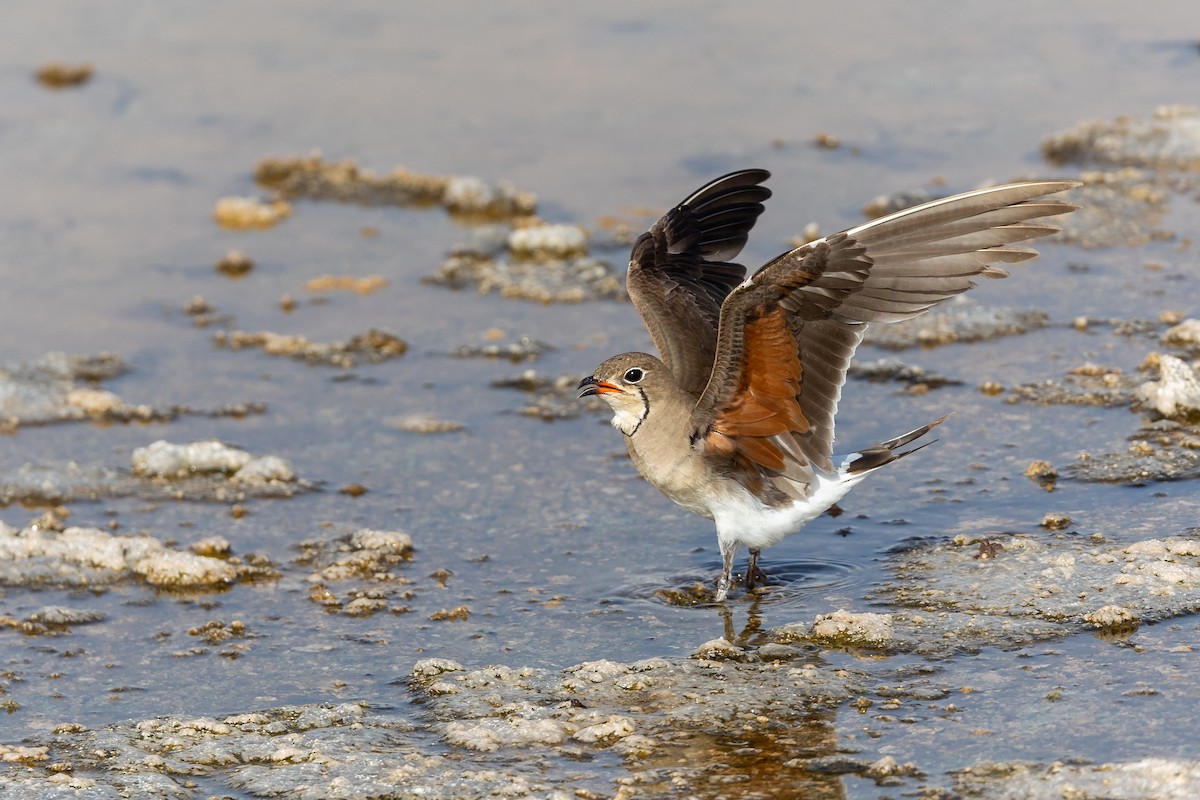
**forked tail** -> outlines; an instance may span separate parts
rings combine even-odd
[[[906,450],[899,449],[923,436],[946,420],[953,412],[936,420],[893,439],[878,444],[860,451],[855,458],[846,465],[845,474],[851,475],[869,472],[917,451],[938,440],[931,440]]]

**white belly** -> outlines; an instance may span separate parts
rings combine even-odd
[[[717,528],[718,538],[722,548],[744,546],[752,548],[760,548],[774,545],[790,534],[797,532],[807,523],[821,514],[840,499],[868,473],[833,475],[816,473],[813,492],[806,498],[786,506],[773,508],[766,505],[740,486],[732,485],[718,498],[713,498],[710,509]]]

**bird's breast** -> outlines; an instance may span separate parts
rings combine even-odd
[[[713,475],[702,457],[692,449],[686,437],[666,444],[654,441],[651,437],[634,436],[627,438],[628,451],[635,466],[643,477],[674,502],[692,512],[711,519],[713,515],[711,504],[714,494]]]

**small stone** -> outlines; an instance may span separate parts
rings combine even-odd
[[[558,224],[542,224],[533,226],[517,228],[509,234],[507,245],[510,252],[515,256],[522,258],[565,258],[587,254],[587,232],[578,226]]]
[[[689,656],[694,659],[711,660],[726,660],[739,661],[744,660],[744,653],[724,638],[722,637],[703,643]]]
[[[203,315],[212,313],[214,310],[213,306],[201,295],[194,295],[183,307],[184,314],[191,316]]]
[[[1087,614],[1082,619],[1098,628],[1124,628],[1136,626],[1139,622],[1138,616],[1130,609],[1117,605],[1106,605]]]
[[[1048,512],[1042,519],[1040,525],[1048,530],[1064,530],[1072,524],[1072,520],[1067,514],[1059,512]]]
[[[429,658],[418,661],[412,668],[410,674],[416,678],[428,678],[451,672],[464,672],[465,668],[461,663],[449,659],[439,658]]]
[[[362,295],[367,295],[386,287],[388,283],[387,278],[381,275],[371,275],[363,277],[323,275],[307,281],[304,286],[305,291],[317,293],[322,292],[347,291]]]
[[[587,743],[606,742],[624,738],[633,734],[637,728],[634,722],[630,717],[619,715],[611,715],[603,722],[587,726],[575,732],[571,737],[576,740]]]
[[[463,605],[450,609],[442,609],[430,615],[429,618],[432,621],[466,621],[469,616],[469,610],[467,606]]]
[[[830,614],[819,615],[814,622],[811,632],[812,638],[838,644],[877,646],[884,645],[891,641],[893,634],[893,624],[891,616],[887,614],[865,613],[855,613],[840,609]]]
[[[218,200],[214,208],[214,218],[222,227],[234,229],[258,229],[272,227],[291,214],[291,207],[286,201],[280,200],[266,202],[254,197],[228,197]]]
[[[59,62],[51,62],[40,67],[35,74],[36,80],[44,87],[56,90],[81,86],[89,81],[93,74],[93,68],[91,64],[86,63],[75,65],[70,65]]]
[[[204,556],[226,558],[231,554],[232,548],[231,543],[222,536],[214,535],[193,543],[190,547],[193,553]]]
[[[814,222],[805,225],[799,236],[792,236],[787,243],[793,247],[802,247],[821,238],[821,226]]]
[[[1058,476],[1057,471],[1050,462],[1043,460],[1035,460],[1025,469],[1025,475],[1038,483],[1048,491],[1052,491],[1055,487]]]
[[[814,139],[814,143],[818,148],[827,149],[836,149],[841,146],[841,142],[839,138],[831,134],[824,132],[819,132]]]
[[[410,433],[429,434],[461,431],[464,427],[461,423],[451,420],[444,420],[431,413],[415,413],[399,417],[393,417],[384,420],[384,424],[390,427]]]
[[[343,609],[343,613],[350,616],[367,616],[387,608],[389,602],[385,599],[379,598],[359,597],[346,604]]]
[[[274,483],[288,483],[296,481],[296,475],[289,462],[279,456],[270,455],[252,459],[241,467],[229,478],[232,482],[249,485],[259,486]]]
[[[862,212],[868,219],[873,219],[937,199],[933,194],[926,190],[921,189],[909,192],[901,192],[891,195],[880,195],[874,198],[863,207]]]
[[[975,557],[978,560],[995,559],[1004,549],[1002,543],[986,540],[982,540],[978,542],[978,551]]]
[[[125,408],[124,402],[115,394],[105,390],[85,388],[72,389],[66,396],[66,402],[69,406],[81,409],[90,416],[102,416],[120,411]]]
[[[1155,452],[1155,448],[1149,443],[1145,441],[1134,441],[1129,446],[1129,452],[1135,456],[1150,456]]]
[[[255,265],[251,258],[239,250],[229,250],[216,264],[217,271],[231,277],[241,277],[249,273]]]
[[[32,747],[16,745],[9,746],[0,744],[0,763],[12,764],[16,763],[31,764],[37,762],[49,760],[49,746],[36,746]]]

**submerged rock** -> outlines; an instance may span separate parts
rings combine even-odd
[[[1146,758],[1137,761],[1094,764],[1085,764],[1056,762],[1048,765],[1018,762],[978,764],[953,774],[955,790],[965,797],[998,798],[1020,798],[1024,800],[1065,800],[1069,798],[1102,798],[1108,800],[1190,800],[1200,796],[1200,761],[1180,759]]]
[[[397,417],[386,418],[383,422],[388,427],[411,433],[428,434],[455,432],[463,430],[465,426],[457,421],[443,419],[432,413],[416,413]]]
[[[792,758],[835,752],[837,739],[825,722],[828,708],[848,700],[862,689],[863,674],[852,669],[822,670],[813,665],[742,663],[702,648],[689,660],[655,658],[626,664],[605,660],[582,663],[562,671],[494,666],[468,671],[457,664],[418,662],[413,668],[410,686],[425,712],[432,717],[434,729],[449,744],[485,759],[491,754],[523,768],[549,759],[560,760],[600,795],[612,792],[611,760],[619,759],[623,768],[616,782],[652,796],[704,796],[705,788],[737,781],[747,794],[776,784],[787,774],[788,785],[802,796],[815,784],[836,782],[836,776],[802,776],[784,765]],[[736,730],[741,749],[731,749],[723,739],[732,728]]]
[[[173,480],[202,475],[218,474],[227,476],[232,483],[257,486],[275,483],[292,483],[297,480],[294,471],[287,461],[277,456],[254,457],[246,451],[228,446],[216,440],[211,440],[180,445],[159,440],[146,447],[135,449],[132,456],[132,471],[136,475]]]
[[[898,350],[916,347],[926,347],[956,342],[972,342],[1025,333],[1045,326],[1048,318],[1043,311],[1018,311],[1006,308],[987,308],[964,296],[960,295],[913,319],[894,324],[869,327],[864,342],[888,349]]]
[[[236,484],[252,486],[264,486],[278,484],[294,483],[296,479],[295,473],[289,462],[278,456],[269,455],[261,457],[254,458],[244,464],[230,476],[230,481]]]
[[[26,464],[12,473],[0,474],[0,504],[19,502],[35,505],[54,505],[72,501],[134,496],[156,499],[168,498],[199,501],[240,502],[250,497],[289,497],[315,488],[312,484],[297,477],[287,460],[272,455],[257,457],[214,440],[184,444],[175,444],[160,440],[145,447],[135,449],[131,457],[131,468],[127,471],[101,466],[85,466],[74,463],[59,466]]]
[[[944,376],[916,365],[910,365],[895,359],[886,358],[864,363],[852,363],[847,373],[849,377],[864,379],[872,381],[895,381],[915,386],[924,386],[928,388],[939,388],[945,386],[962,385],[962,381]]]
[[[1005,400],[1011,403],[1024,401],[1047,405],[1089,405],[1107,407],[1129,406],[1133,403],[1137,381],[1118,369],[1090,363],[1070,370],[1062,380],[1047,379],[1036,383],[1022,385],[1012,389]]]
[[[1135,406],[1149,412],[1154,420],[1143,417],[1142,427],[1129,437],[1130,444],[1124,451],[1099,454],[1081,453],[1075,464],[1063,468],[1062,475],[1067,478],[1092,482],[1113,482],[1139,485],[1151,481],[1168,481],[1200,477],[1200,431],[1195,424],[1200,418],[1200,384],[1192,367],[1172,356],[1151,354],[1141,369],[1158,367],[1160,380],[1142,382],[1118,369],[1089,364],[1073,369],[1061,380],[1048,380],[1013,388],[1005,402],[1033,402],[1046,405],[1074,404],[1110,407]]]
[[[1050,136],[1042,144],[1043,153],[1051,162],[1128,166],[1189,171],[1200,171],[1200,108],[1189,106],[1160,106],[1149,118],[1125,115],[1114,119],[1083,122],[1068,131]]]
[[[531,368],[514,377],[495,380],[491,383],[492,388],[517,389],[533,396],[529,402],[518,409],[517,413],[549,421],[575,418],[586,412],[597,412],[602,413],[612,411],[596,396],[577,398],[577,387],[581,376],[563,375],[554,378],[543,376]]]
[[[576,226],[539,224],[512,227],[498,225],[472,229],[465,242],[454,247],[444,262],[423,282],[455,289],[474,287],[481,293],[497,293],[503,297],[546,303],[557,302],[578,302],[601,299],[626,299],[624,270],[617,271],[608,262],[588,255],[588,240],[586,232]]]
[[[255,168],[255,178],[261,185],[273,189],[284,197],[357,203],[363,205],[429,206],[440,205],[450,212],[488,218],[506,218],[529,216],[536,210],[536,196],[531,193],[519,191],[509,183],[488,181],[472,176],[439,176],[416,173],[400,166],[388,174],[380,175],[358,167],[354,161],[326,162],[318,155],[300,158],[270,158],[262,160]]]
[[[0,522],[0,586],[51,586],[66,587],[103,585],[128,580],[140,580],[152,586],[170,589],[219,589],[238,581],[263,577],[270,574],[269,566],[260,558],[247,563],[235,557],[217,558],[171,548],[152,536],[117,535],[95,528],[70,527],[60,532],[31,526],[19,531]]]
[[[1195,351],[1200,349],[1200,320],[1189,318],[1174,325],[1162,334],[1161,341],[1165,344]]]
[[[866,613],[853,613],[840,609],[830,614],[818,615],[809,633],[810,637],[816,640],[852,646],[884,647],[892,640],[893,628],[892,618],[888,614]]]
[[[390,333],[373,329],[344,342],[338,341],[327,343],[312,342],[302,335],[267,332],[250,333],[241,331],[219,332],[213,336],[215,345],[237,351],[246,348],[258,348],[268,355],[290,357],[312,364],[320,364],[349,368],[361,362],[376,363],[401,356],[407,351],[407,343]]]
[[[21,426],[84,421],[119,423],[170,420],[182,415],[231,416],[237,417],[265,411],[265,407],[255,403],[239,404],[211,410],[197,410],[183,404],[161,407],[128,404],[113,392],[98,388],[95,383],[116,377],[128,371],[124,361],[116,354],[102,353],[92,356],[69,356],[59,353],[51,353],[35,361],[0,366],[0,432],[10,432]]]
[[[1063,230],[1053,238],[1057,241],[1091,249],[1119,246],[1136,247],[1152,241],[1170,239],[1173,234],[1158,227],[1169,208],[1170,193],[1162,183],[1161,176],[1126,167],[1112,171],[1086,171],[1076,177],[1085,184],[1071,192],[1071,201],[1080,206],[1078,210],[1055,221]]]
[[[822,670],[813,665],[752,665],[710,661],[651,659],[628,664],[596,660],[560,670],[492,666],[470,671],[447,659],[426,659],[412,666],[409,683],[411,702],[391,710],[357,703],[287,706],[215,716],[178,715],[122,722],[94,730],[68,722],[38,740],[0,747],[11,766],[0,772],[0,796],[55,797],[70,786],[98,797],[126,795],[133,786],[142,798],[192,797],[180,787],[202,782],[205,793],[322,798],[420,797],[447,800],[493,797],[531,798],[711,796],[713,788],[735,784],[743,796],[772,795],[780,785],[803,797],[838,796],[842,773],[852,772],[891,786],[921,773],[888,757],[836,767],[839,745],[830,707],[853,697],[870,682],[854,669]],[[917,682],[889,678],[888,691],[895,698],[922,694]]]
[[[183,478],[195,474],[205,474],[218,473],[231,475],[251,461],[252,457],[247,451],[227,446],[216,440],[211,440],[180,445],[159,440],[147,446],[135,449],[132,455],[133,474],[164,478]]]
[[[72,627],[96,623],[105,620],[105,615],[97,611],[59,606],[46,606],[19,619],[0,613],[0,627],[12,627],[27,636],[57,636],[69,633]]]
[[[451,255],[431,276],[422,279],[427,283],[458,289],[474,286],[480,293],[497,293],[502,297],[546,303],[559,302],[577,302],[600,299],[625,299],[624,276],[616,273],[607,262],[587,256],[533,260],[514,259],[510,260],[481,253],[459,252]]]
[[[889,195],[878,195],[867,203],[862,209],[862,214],[870,220],[903,210],[938,199],[940,199],[927,189],[916,189],[918,190],[897,192]]]
[[[396,573],[395,568],[413,560],[413,544],[411,535],[406,532],[362,529],[352,534],[331,541],[313,540],[302,542],[299,546],[302,553],[296,562],[312,569],[307,579],[310,585],[309,599],[331,611],[338,611],[350,616],[366,616],[386,609],[394,613],[405,613],[411,610],[406,605],[390,603],[391,599],[408,600],[414,595],[407,587],[413,583],[411,579]]]
[[[1165,417],[1200,420],[1200,382],[1193,368],[1178,358],[1168,355],[1161,355],[1158,359],[1160,377],[1158,381],[1151,381],[1141,384],[1135,391],[1136,398],[1145,405]]]
[[[1152,481],[1170,481],[1200,478],[1200,438],[1190,429],[1180,427],[1168,428],[1158,426],[1144,428],[1134,436],[1130,447],[1124,452],[1095,455],[1088,453],[1081,454],[1075,463],[1063,469],[1064,477],[1090,482],[1122,483],[1132,485],[1143,485]]]
[[[1061,164],[1077,164],[1100,168],[1079,176],[1085,185],[1072,193],[1072,200],[1082,207],[1060,223],[1064,229],[1059,239],[1086,247],[1135,246],[1157,239],[1172,238],[1172,233],[1156,228],[1169,206],[1170,190],[1192,192],[1200,182],[1195,174],[1200,170],[1200,108],[1184,106],[1163,106],[1149,117],[1123,116],[1110,120],[1086,121],[1044,140],[1042,150],[1048,161]]]
[[[452,355],[462,358],[502,358],[516,363],[528,360],[535,360],[545,353],[554,349],[551,345],[529,337],[521,337],[515,341],[507,344],[469,345],[464,345],[453,351]]]
[[[988,541],[1002,545],[990,558],[980,558],[979,540],[960,536],[950,542],[921,544],[894,557],[895,578],[870,597],[900,607],[890,614],[894,649],[927,653],[988,645],[1002,646],[1064,636],[1097,626],[1161,620],[1200,611],[1200,533],[1191,532],[1119,545],[1099,535],[1086,537],[1069,534],[997,535]]]
[[[386,531],[362,529],[348,536],[331,541],[307,541],[300,544],[302,554],[299,563],[316,568],[309,581],[333,581],[356,577],[386,580],[394,577],[390,572],[391,568],[412,559],[413,547],[411,535],[402,531]]]

